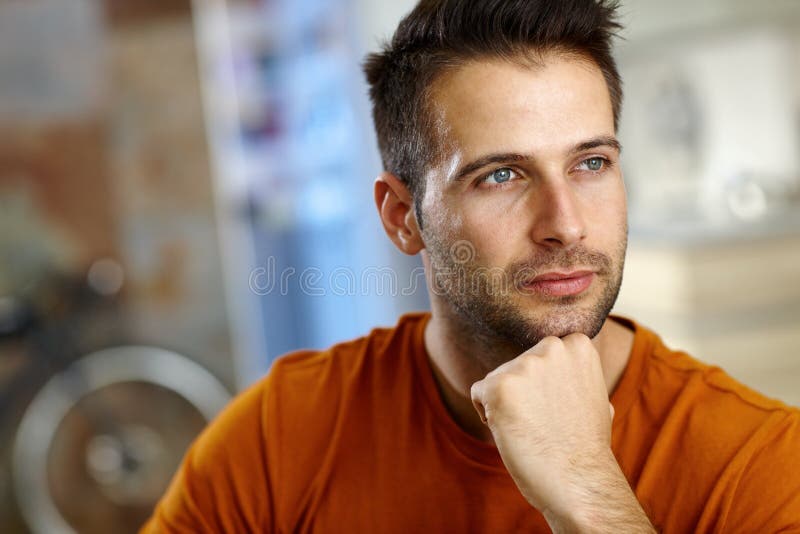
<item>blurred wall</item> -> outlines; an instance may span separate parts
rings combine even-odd
[[[232,374],[224,308],[208,304],[222,300],[222,283],[190,1],[140,2],[69,0],[6,1],[0,4],[0,136],[0,201],[4,205],[0,244],[6,252],[0,272],[0,288],[7,292],[21,291],[36,273],[57,270],[85,276],[93,262],[109,258],[122,267],[129,339],[173,347],[196,358],[230,382]]]
[[[47,499],[81,532],[133,532],[149,514],[188,444],[213,413],[201,414],[190,398],[202,405],[214,395],[218,408],[226,396],[213,378],[186,396],[175,392],[209,370],[232,390],[235,386],[223,282],[191,0],[1,0],[0,9],[0,349],[0,532],[28,532],[34,522],[53,518]],[[73,402],[62,419],[52,422],[53,405],[41,388],[67,365],[71,379],[57,402]],[[119,345],[147,345],[174,350],[170,359],[164,351],[134,348],[114,358],[82,360],[96,362],[90,373],[78,357]],[[12,444],[33,427],[35,443],[15,448],[17,454],[45,454],[48,461],[12,462]],[[132,471],[101,460],[119,458],[123,441],[141,460]],[[127,380],[91,390],[110,376],[129,376]],[[66,394],[87,387],[79,402]]]
[[[128,2],[109,2],[110,29],[107,43],[109,88],[106,120],[108,129],[107,150],[113,176],[114,205],[118,228],[118,238],[129,279],[128,291],[130,323],[137,336],[184,351],[211,368],[231,384],[233,374],[225,308],[221,304],[224,296],[209,155],[206,137],[195,36],[190,2],[175,0],[162,5],[157,2],[143,2],[137,10]]]

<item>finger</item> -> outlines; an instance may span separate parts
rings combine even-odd
[[[527,354],[533,354],[539,356],[544,356],[552,352],[556,352],[564,348],[564,341],[560,338],[553,336],[549,336],[542,339],[535,345],[525,352]]]
[[[485,414],[485,409],[482,402],[483,394],[483,390],[484,386],[483,381],[478,381],[473,384],[470,391],[471,395],[471,399],[473,406],[481,419],[482,423],[487,424],[487,420]]]
[[[589,337],[584,334],[575,333],[567,336],[562,339],[563,344],[568,353],[575,355],[595,356],[593,360],[599,363],[599,353]]]
[[[572,333],[560,338],[562,342],[565,346],[571,348],[585,348],[592,344],[591,338],[582,333]]]
[[[615,414],[615,410],[613,404],[609,403],[609,408],[612,422]]]

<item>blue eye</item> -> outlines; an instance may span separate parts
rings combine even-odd
[[[516,172],[509,168],[500,168],[490,173],[485,177],[483,181],[487,183],[501,184],[507,182],[515,177]]]
[[[603,169],[607,162],[604,158],[598,157],[594,157],[583,161],[581,164],[581,166],[592,172],[597,172]]]

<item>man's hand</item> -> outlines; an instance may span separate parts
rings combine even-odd
[[[652,532],[652,528],[623,475],[611,451],[611,424],[613,409],[609,401],[599,355],[589,338],[582,334],[572,334],[563,338],[549,337],[521,355],[497,368],[472,386],[471,395],[474,406],[491,431],[496,445],[509,472],[525,498],[544,514],[553,531],[601,531]]]

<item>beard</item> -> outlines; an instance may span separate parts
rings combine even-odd
[[[599,333],[616,301],[621,285],[627,241],[627,229],[625,227],[622,240],[612,256],[580,246],[567,249],[551,249],[503,268],[489,268],[479,262],[474,246],[469,241],[457,240],[445,242],[428,230],[422,232],[431,263],[431,291],[442,299],[448,307],[460,338],[466,343],[477,343],[484,349],[480,357],[487,368],[493,369],[535,345],[548,336],[563,337],[572,333],[582,333],[592,339]],[[525,291],[522,284],[540,274],[556,270],[561,271],[587,267],[596,272],[593,286],[600,284],[599,296],[596,288],[592,293],[567,296],[531,295]],[[538,310],[526,309],[526,299],[536,299],[539,304]]]

